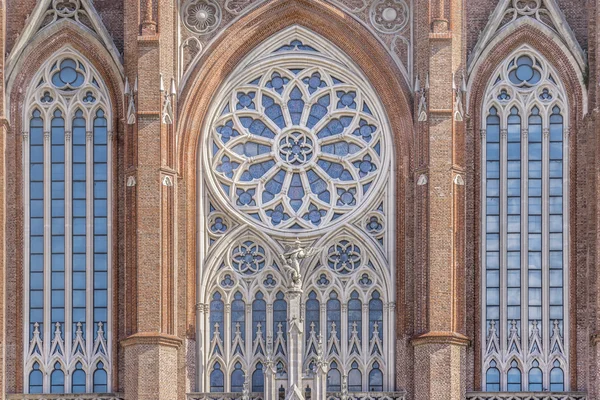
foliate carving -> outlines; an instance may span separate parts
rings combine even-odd
[[[205,34],[214,31],[219,25],[221,21],[221,8],[214,0],[192,0],[183,3],[182,18],[184,23],[187,28],[193,32],[200,34]]]
[[[203,47],[198,38],[194,37],[190,37],[184,41],[181,47],[182,55],[183,66],[184,70],[188,70],[187,69],[198,54],[202,51]]]
[[[370,21],[376,29],[384,33],[392,33],[397,32],[404,28],[409,21],[409,9],[404,0],[377,0],[371,5],[370,12]]]

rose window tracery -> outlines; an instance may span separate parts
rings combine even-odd
[[[371,101],[362,90],[349,80],[325,67],[308,67],[291,62],[287,62],[252,75],[232,90],[220,107],[221,112],[213,121],[209,148],[212,173],[229,202],[245,214],[264,225],[272,228],[311,229],[335,220],[350,212],[370,194],[382,163],[383,136],[380,122],[371,109]],[[297,49],[301,44],[292,43]]]

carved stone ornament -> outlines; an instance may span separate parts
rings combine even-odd
[[[182,18],[185,25],[190,31],[200,34],[204,34],[212,32],[220,25],[222,15],[220,7],[214,0],[191,0],[183,3]]]
[[[409,20],[409,9],[404,0],[377,0],[371,5],[370,12],[370,16],[371,22],[376,29],[384,33],[392,33],[400,31],[405,27]]]

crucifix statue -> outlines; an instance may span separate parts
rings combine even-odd
[[[288,287],[291,289],[300,290],[302,286],[302,277],[300,267],[301,260],[315,255],[320,249],[311,247],[303,248],[299,239],[297,238],[295,242],[295,246],[286,246],[284,253],[279,256],[283,262],[283,269],[288,275]]]

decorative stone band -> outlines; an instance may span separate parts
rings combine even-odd
[[[110,394],[88,393],[86,394],[8,394],[7,397],[8,400],[123,400],[124,398],[121,394],[117,393]]]
[[[399,392],[345,392],[347,393],[339,392],[327,392],[327,400],[340,400],[344,399],[349,400],[405,400],[406,396],[406,391],[401,391]]]
[[[249,392],[246,397],[243,392],[237,392],[233,393],[191,393],[187,394],[187,400],[243,400],[244,398],[248,399],[257,400],[263,400],[264,396],[263,392]]]
[[[327,392],[327,400],[339,400],[343,399],[348,400],[405,400],[406,396],[406,391],[400,391],[398,392],[350,392],[346,393],[338,392]],[[236,393],[191,393],[187,394],[187,400],[253,400],[263,400],[263,393],[258,392],[250,393],[245,397],[243,393],[240,392]]]
[[[470,392],[466,394],[466,400],[587,400],[587,396],[586,393],[580,392],[506,392],[502,393],[498,392]]]

